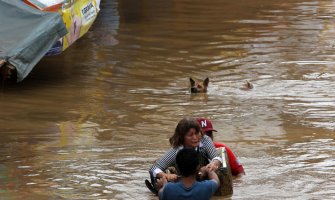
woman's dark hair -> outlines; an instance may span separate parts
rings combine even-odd
[[[182,118],[184,119],[180,120],[175,129],[174,135],[172,135],[169,139],[169,141],[172,147],[175,148],[179,146],[184,144],[184,138],[185,136],[191,128],[193,128],[197,131],[196,132],[201,134],[201,138],[203,135],[203,134],[200,127],[198,123],[195,119],[191,118]]]
[[[197,171],[199,164],[198,152],[193,149],[187,148],[183,148],[185,149],[182,149],[177,153],[176,160],[177,167],[181,175],[185,177],[188,177],[195,174]]]

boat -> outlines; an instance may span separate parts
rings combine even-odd
[[[100,10],[100,0],[9,0],[0,0],[0,72],[2,81],[10,79],[16,82],[24,80],[38,62],[46,56],[52,56],[60,54],[68,48],[81,37],[86,34],[95,20]]]

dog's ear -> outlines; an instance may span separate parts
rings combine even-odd
[[[190,77],[190,82],[192,88],[195,84],[195,81]]]
[[[203,84],[206,88],[208,86],[209,82],[209,78],[207,77],[203,82]]]

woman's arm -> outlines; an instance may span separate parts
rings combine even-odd
[[[209,157],[208,158],[212,161],[207,165],[211,170],[215,170],[217,169],[221,166],[222,162],[222,157],[221,159],[215,147],[213,142],[208,136],[204,136],[202,140],[203,145],[205,150]]]
[[[215,176],[211,175],[214,174],[212,173],[217,174],[215,173],[217,169],[218,169],[221,164],[218,160],[212,160],[212,162],[205,166],[201,167],[199,171],[198,176],[201,179],[199,180],[203,180],[208,176],[209,179],[215,179],[216,181]]]
[[[151,167],[149,171],[152,176],[156,178],[160,178],[164,177],[169,181],[174,181],[177,179],[177,175],[173,174],[167,174],[164,172],[168,167],[173,166],[175,162],[176,156],[178,149],[176,148],[172,148],[166,152],[159,160],[155,162],[155,164]]]

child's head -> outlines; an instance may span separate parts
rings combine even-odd
[[[213,132],[217,132],[218,131],[214,129],[212,124],[210,120],[205,118],[198,118],[197,120],[201,128],[202,132],[208,136],[213,140]]]
[[[176,163],[179,171],[182,176],[187,177],[195,174],[197,171],[199,164],[198,151],[197,153],[194,149],[184,148],[185,149],[181,149],[177,154],[176,159]]]

